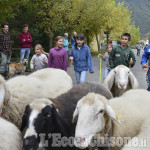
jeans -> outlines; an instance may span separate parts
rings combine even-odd
[[[106,78],[110,71],[111,70],[107,68],[106,70],[105,68],[104,75],[104,80]]]
[[[147,90],[150,91],[150,67],[147,72],[147,80],[148,86]]]
[[[6,76],[9,72],[9,68],[8,67],[10,66],[8,66],[10,62],[11,57],[11,53],[6,54],[2,52],[1,53],[1,61],[0,70],[0,74],[6,74]]]
[[[85,82],[86,78],[87,71],[75,71],[75,73],[77,84],[81,84],[79,83]]]
[[[30,48],[21,48],[21,51],[20,51],[20,63],[24,58],[27,59],[28,62],[29,54],[30,54]],[[29,64],[27,63],[27,64]],[[27,65],[27,66],[29,66]]]
[[[140,49],[137,49],[137,56],[140,56]]]

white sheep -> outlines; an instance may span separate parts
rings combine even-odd
[[[21,150],[22,141],[22,137],[21,133],[17,127],[13,124],[1,118],[0,119],[0,150]]]
[[[0,112],[4,117],[5,118],[19,127],[21,126],[21,121],[26,105],[28,105],[33,99],[45,97],[46,98],[54,98],[63,93],[69,90],[72,86],[72,81],[70,77],[65,71],[58,69],[53,69],[51,68],[40,70],[28,76],[18,76],[11,79],[5,82],[5,81],[1,75],[0,78],[0,107],[5,100],[6,104],[9,99],[8,108],[6,106],[6,109],[4,115],[2,113],[2,109],[0,109]]]
[[[120,65],[118,66],[110,71],[110,72],[104,81],[104,83],[103,83],[105,87],[109,89],[112,93],[114,97],[122,95],[124,92],[130,89],[135,89],[139,88],[139,86],[138,82],[136,78],[130,70],[129,68],[123,65]]]
[[[139,134],[138,135],[138,136],[132,138],[128,143],[128,144],[125,145],[122,150],[150,150],[150,119],[149,119],[145,121],[142,126]]]
[[[123,94],[121,97],[114,98],[109,101],[106,98],[101,95],[93,93],[89,93],[89,94],[78,101],[74,114],[73,121],[74,122],[76,117],[78,117],[77,122],[75,134],[75,145],[80,148],[84,148],[91,145],[92,146],[94,147],[98,145],[93,146],[90,142],[94,139],[99,139],[103,138],[108,136],[106,135],[110,135],[110,138],[114,137],[115,138],[113,143],[117,142],[119,136],[120,137],[131,137],[131,138],[137,135],[138,134],[143,123],[150,115],[150,94],[147,90],[139,89],[132,89]],[[125,143],[120,143],[123,145],[114,145],[113,150],[117,150],[121,148],[124,144]],[[119,118],[118,120],[118,116],[119,114]],[[96,142],[96,144],[100,143]]]

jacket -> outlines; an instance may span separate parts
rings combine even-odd
[[[52,48],[49,52],[48,65],[49,68],[56,68],[61,69],[67,71],[68,56],[67,51],[63,48],[57,48],[56,47]]]
[[[132,68],[134,66],[136,61],[135,56],[133,52],[127,44],[127,46],[124,50],[121,46],[122,45],[117,45],[117,46],[113,48],[109,56],[109,60],[110,68],[112,69],[118,66],[119,65],[124,65],[128,67],[129,67],[130,58],[132,58],[133,62],[131,65]]]
[[[0,51],[2,51],[4,53],[11,53],[12,51],[12,46],[11,39],[9,34],[2,31],[0,35]]]
[[[69,43],[67,38],[64,38],[63,47],[64,48],[68,51],[67,52],[69,51]]]
[[[21,32],[19,35],[19,39],[21,48],[30,48],[31,47],[32,39],[31,35],[28,31],[27,33]],[[24,42],[24,40],[25,40],[25,41]]]
[[[148,67],[149,65],[150,67],[150,45],[148,45],[148,46],[144,48],[144,54],[143,52],[141,63],[142,65],[147,64],[148,59],[149,61]]]
[[[76,45],[73,47],[72,47],[70,56],[74,57],[73,58],[74,64],[74,70],[77,71],[87,71],[89,68],[89,72],[94,72],[92,64],[92,60],[90,50],[88,46],[84,44],[83,45],[80,49],[80,50],[78,49]]]

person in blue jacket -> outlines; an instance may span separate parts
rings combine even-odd
[[[150,91],[150,67],[149,69],[150,63],[150,43],[148,46],[144,48],[144,54],[143,52],[141,63],[143,68],[149,68],[147,72],[147,78],[148,86],[147,90]],[[149,62],[147,65],[148,60]]]
[[[76,78],[77,84],[82,83],[80,82],[85,82],[86,78],[87,70],[88,70],[88,68],[90,73],[94,73],[93,67],[92,64],[92,59],[89,47],[88,46],[84,44],[84,36],[81,32],[80,34],[78,34],[76,38],[76,42],[77,42],[74,47],[72,47],[70,55],[70,60],[73,61],[74,61],[74,67]]]

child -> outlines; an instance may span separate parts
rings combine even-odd
[[[131,35],[128,33],[124,33],[121,37],[121,45],[117,45],[117,46],[113,48],[109,56],[109,60],[110,68],[112,69],[118,66],[119,65],[124,65],[128,67],[132,66],[130,67],[133,67],[134,66],[136,61],[135,56],[133,52],[128,45],[129,42],[131,38]],[[132,63],[131,61],[132,59]]]
[[[36,70],[34,71],[42,69],[47,67],[48,60],[45,54],[42,53],[43,51],[42,45],[38,44],[35,46],[35,53],[37,54],[34,54],[31,60],[30,65],[31,71]]]
[[[92,65],[92,60],[90,50],[88,46],[84,44],[84,36],[82,33],[78,34],[76,38],[76,42],[77,42],[73,48],[72,46],[70,57],[71,62],[73,59],[74,63],[74,67],[77,83],[78,84],[82,82],[85,82],[86,78],[86,75],[88,68],[90,73],[94,73],[94,71]]]
[[[109,64],[109,57],[111,50],[112,52],[113,45],[112,44],[108,44],[106,47],[107,52],[103,55],[101,55],[103,60],[106,61],[106,65],[104,73],[104,80],[110,71],[111,70]]]
[[[67,52],[63,47],[63,37],[59,36],[57,36],[55,42],[56,42],[56,46],[50,50],[49,54],[48,63],[48,67],[51,68],[56,68],[61,69],[65,71],[67,71],[68,56]]]
[[[150,45],[148,45],[148,46],[144,48],[144,54],[142,55],[142,59],[141,63],[143,68],[149,68],[147,72],[147,76],[148,88],[147,90],[150,91],[150,67],[149,69],[150,63]],[[147,66],[147,64],[148,60],[149,62]]]

